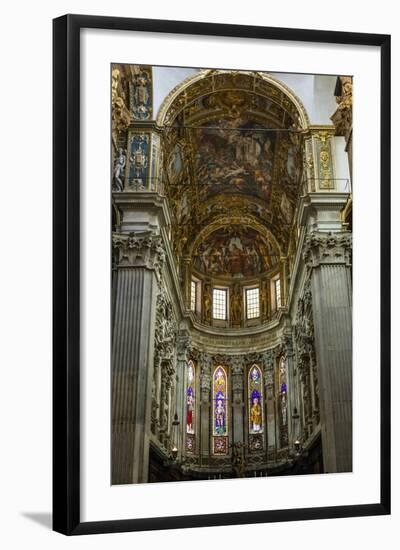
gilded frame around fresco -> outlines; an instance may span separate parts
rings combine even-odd
[[[53,21],[53,186],[53,255],[53,453],[53,527],[55,531],[69,535],[209,526],[378,515],[390,514],[390,36],[384,35],[202,23],[73,15],[66,15]],[[244,512],[90,522],[81,522],[80,515],[80,176],[80,31],[84,28],[218,36],[222,37],[251,38],[379,47],[381,52],[381,175],[380,183],[381,201],[381,296],[381,363],[380,367],[381,439],[380,445],[381,483],[381,496],[379,502],[359,505]]]

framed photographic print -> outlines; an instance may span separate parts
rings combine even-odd
[[[380,35],[183,22],[68,15],[54,21],[54,529],[67,535],[390,514],[390,36]]]

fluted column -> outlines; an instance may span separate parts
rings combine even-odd
[[[113,245],[118,251],[118,271],[112,347],[112,484],[140,483],[148,481],[149,443],[151,427],[151,400],[145,397],[151,395],[153,376],[154,333],[157,287],[157,283],[164,257],[160,237],[147,232],[132,234],[113,234]]]
[[[347,232],[330,233],[314,232],[307,236],[303,256],[305,263],[311,271],[311,287],[315,342],[316,360],[318,373],[319,399],[324,467],[326,472],[344,472],[352,470],[352,326],[350,258],[351,246],[351,234]]]

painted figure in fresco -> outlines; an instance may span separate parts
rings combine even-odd
[[[222,192],[252,194],[269,202],[271,195],[271,178],[275,144],[275,137],[272,133],[261,131],[258,124],[241,118],[233,122],[225,119],[216,120],[214,128],[199,129],[195,135],[198,151],[195,162],[196,179],[202,184],[203,194],[213,194]]]
[[[119,147],[119,153],[115,160],[114,169],[114,183],[113,188],[118,191],[123,191],[123,180],[122,180],[126,163],[126,157],[123,149]]]
[[[250,411],[250,420],[253,432],[258,432],[261,430],[262,420],[262,416],[261,407],[259,403],[259,400],[256,396],[253,400],[253,404]]]
[[[216,432],[221,435],[225,433],[225,409],[222,398],[217,400],[216,411]]]
[[[277,263],[277,258],[270,243],[253,229],[248,227],[243,228],[236,225],[229,225],[219,229],[207,236],[203,242],[199,244],[195,254],[194,267],[204,273],[208,273],[217,275],[222,274],[232,276],[239,274],[246,276],[254,276],[264,272],[270,267]]]

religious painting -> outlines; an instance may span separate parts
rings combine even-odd
[[[240,117],[233,119],[221,119],[212,121],[205,127],[195,130],[193,138],[197,152],[195,159],[195,176],[199,185],[203,187],[202,196],[210,196],[216,193],[229,193],[248,194],[261,198],[268,204],[271,198],[272,186],[272,174],[275,144],[275,133],[267,130],[261,125],[249,120]]]
[[[277,263],[277,257],[271,244],[254,229],[241,225],[231,225],[219,229],[213,232],[201,242],[194,254],[193,268],[210,275],[234,277],[236,276],[253,277],[264,273]]]
[[[182,171],[183,167],[183,161],[181,149],[180,145],[177,143],[173,150],[169,159],[168,167],[168,171],[169,181],[171,184],[175,183]]]

